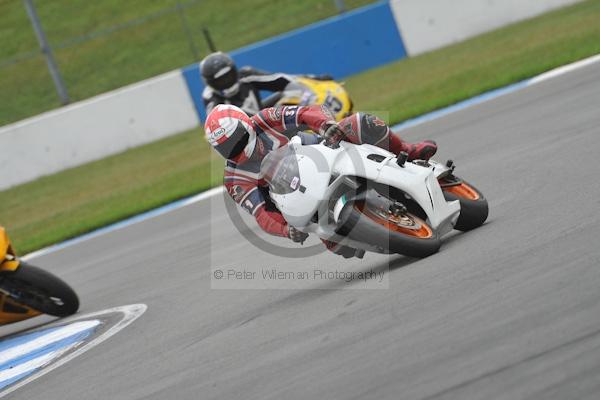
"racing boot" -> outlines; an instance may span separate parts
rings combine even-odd
[[[327,249],[335,254],[340,255],[347,259],[349,258],[356,257],[362,259],[366,251],[357,249],[347,246],[328,240],[322,239],[322,243],[323,242]]]
[[[404,142],[405,151],[408,153],[408,161],[417,160],[423,160],[427,161],[436,153],[437,149],[437,145],[435,141],[429,140],[425,140],[420,142],[412,144]]]
[[[398,134],[391,133],[388,138],[388,142],[387,149],[396,154],[398,154],[402,151],[408,153],[408,160],[410,161],[419,159],[427,161],[437,152],[437,144],[432,140],[426,140],[412,144],[402,140]]]

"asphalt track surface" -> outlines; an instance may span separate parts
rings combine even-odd
[[[384,270],[390,265],[388,290],[333,290],[340,286],[329,282],[314,283],[317,290],[211,290],[211,264],[271,266],[293,270],[307,260],[278,258],[254,248],[232,227],[220,201],[204,201],[32,260],[68,280],[80,293],[83,313],[131,303],[147,303],[148,311],[130,327],[99,346],[13,393],[11,397],[29,399],[302,399],[598,399],[600,392],[600,151],[600,63],[410,129],[404,135],[408,140],[430,137],[440,145],[439,159],[454,158],[459,174],[476,184],[490,200],[490,220],[476,231],[448,236],[440,252],[423,260],[368,255],[361,261],[345,261],[331,254],[320,254],[307,262],[351,271]]]

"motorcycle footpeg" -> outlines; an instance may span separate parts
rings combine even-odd
[[[397,159],[397,165],[401,167],[404,167],[405,164],[408,159],[408,153],[404,151],[402,151],[398,154]]]

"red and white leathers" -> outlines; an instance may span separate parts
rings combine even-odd
[[[289,238],[289,227],[281,214],[271,203],[268,197],[268,187],[260,174],[261,161],[271,151],[283,146],[295,135],[300,135],[304,144],[314,144],[321,140],[319,136],[302,132],[308,130],[322,134],[335,121],[328,109],[320,106],[283,106],[285,107],[268,108],[249,118],[256,138],[256,143],[252,146],[252,150],[233,160],[227,160],[224,175],[224,184],[227,191],[236,203],[253,215],[261,228],[271,234]],[[399,136],[393,133],[383,121],[372,115],[361,113],[357,113],[343,119],[338,124],[345,133],[347,140],[357,144],[366,143],[376,145],[397,154],[402,151],[409,152],[409,159],[418,158],[428,159],[436,151],[435,142],[428,141],[417,144],[409,144],[401,140]]]

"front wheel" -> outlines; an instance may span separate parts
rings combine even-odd
[[[21,262],[17,270],[0,274],[0,288],[5,292],[14,300],[37,311],[54,316],[63,317],[73,314],[79,309],[79,300],[76,294],[70,286],[54,275],[42,269]]]
[[[434,230],[423,220],[405,210],[401,213],[393,213],[387,209],[371,203],[367,200],[358,200],[346,205],[340,214],[341,227],[338,232],[354,240],[361,241],[381,248],[390,252],[418,258],[424,258],[439,251],[441,243],[438,233]]]
[[[480,191],[472,185],[461,179],[453,176],[449,176],[440,180],[440,184],[444,194],[445,199],[448,201],[459,200],[461,209],[459,216],[454,228],[461,231],[469,231],[482,225],[487,219],[489,212],[488,202]]]

